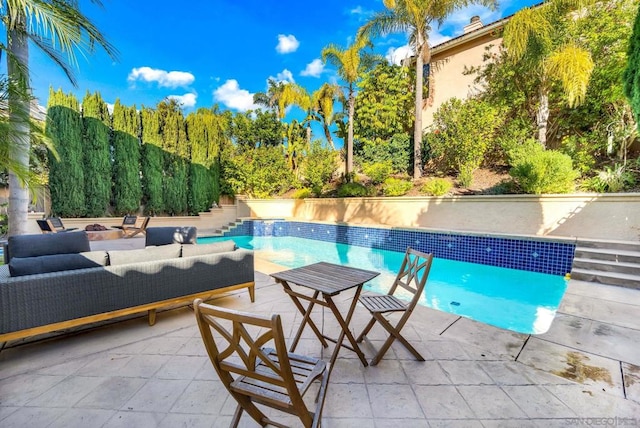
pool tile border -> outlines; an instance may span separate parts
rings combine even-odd
[[[253,236],[296,237],[402,252],[409,246],[425,252],[433,253],[434,257],[556,275],[563,275],[570,272],[575,252],[575,242],[546,239],[538,237],[515,237],[507,236],[464,234],[453,232],[428,231],[416,229],[388,228],[280,220],[257,220],[253,219],[244,221],[235,228],[225,232],[223,236],[235,236],[246,235]]]

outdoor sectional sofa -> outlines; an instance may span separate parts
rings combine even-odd
[[[161,307],[191,303],[197,297],[206,298],[219,293],[248,287],[251,302],[255,300],[254,264],[253,251],[237,249],[232,241],[195,246],[195,228],[147,228],[147,243],[152,245],[140,250],[90,251],[88,236],[84,231],[53,234],[13,236],[9,238],[5,258],[8,264],[0,266],[0,343],[21,338],[68,328],[121,316],[148,311],[150,325],[155,324],[155,310]]]

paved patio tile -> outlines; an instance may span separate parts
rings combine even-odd
[[[221,409],[229,395],[228,391],[220,381],[216,379],[207,381],[197,380],[190,383],[171,408],[171,412],[196,414],[200,413],[208,415],[217,415]]]
[[[494,384],[494,382],[491,378],[481,367],[476,361],[439,361],[440,365],[451,381],[452,384],[461,385],[467,385]]]
[[[155,373],[154,377],[160,379],[193,379],[204,365],[211,366],[210,358],[203,356],[187,356],[179,355],[177,356],[173,356]]]
[[[121,376],[138,377],[149,378],[155,375],[155,373],[159,370],[170,360],[171,356],[167,355],[133,355],[127,362],[117,373]]]
[[[428,386],[418,385],[414,387],[416,396],[422,408],[427,419],[476,419],[475,415],[455,386]]]
[[[396,428],[400,427],[405,428],[423,428],[429,426],[427,422],[423,419],[412,419],[406,418],[398,419],[376,418],[371,426],[377,428]],[[356,424],[349,426],[349,428],[357,426],[359,427],[360,425],[356,423]]]
[[[409,385],[393,385],[369,384],[367,387],[369,394],[370,403],[373,410],[373,416],[376,418],[424,418],[424,414],[413,391]]]
[[[103,380],[95,388],[81,399],[76,405],[77,407],[103,409],[119,410],[147,381],[141,378],[119,377],[108,377],[106,378],[95,378]]]
[[[485,428],[536,428],[541,426],[534,421],[521,419],[515,420],[506,420],[481,420],[482,426]]]
[[[0,391],[0,404],[3,406],[24,406],[32,400],[44,393],[63,381],[66,377],[62,376],[58,376],[30,374],[20,375],[2,381]]]
[[[539,385],[552,384],[572,383],[568,380],[545,371],[536,369],[520,362],[512,361],[481,361],[477,363],[493,380],[498,385],[530,385],[537,384]]]
[[[65,413],[51,423],[47,428],[73,428],[96,427],[103,426],[116,412],[111,410],[93,409],[68,409]]]
[[[366,385],[364,384],[349,383],[351,384],[330,384],[328,390],[323,413],[327,418],[372,418],[373,416]]]
[[[409,383],[419,385],[451,385],[451,380],[450,379],[437,361],[431,360],[425,361],[401,361],[402,368],[406,374]]]
[[[65,413],[65,409],[61,408],[26,407],[23,407],[0,421],[3,428],[43,427],[47,426]]]
[[[433,420],[429,419],[428,423],[431,428],[480,428],[484,426],[480,421],[472,420]]]
[[[583,352],[579,352],[575,348],[571,348],[535,338],[531,338],[520,355],[518,361],[536,368],[585,385],[591,385],[616,395],[623,396],[622,382],[619,362],[614,360]]]
[[[167,412],[176,402],[179,397],[186,389],[189,383],[187,380],[171,380],[151,379],[144,385],[134,395],[123,407],[123,409],[135,411],[156,412]]]
[[[585,385],[570,384],[568,385],[549,385],[543,387],[559,399],[576,413],[579,418],[625,417],[633,417],[637,418],[640,413],[640,404],[633,402],[611,394],[603,394],[599,388]]]
[[[180,414],[168,414],[158,425],[159,428],[174,428],[178,427],[201,428],[211,428],[213,421],[211,417],[207,415],[197,414],[198,415]],[[228,427],[228,422],[226,426]]]
[[[523,386],[503,386],[502,389],[518,406],[522,410],[531,418],[564,418],[577,416],[574,412],[560,400],[541,386],[533,385],[527,385]]]
[[[499,386],[459,386],[457,388],[463,398],[478,418],[483,419],[524,419],[528,417],[508,396]]]
[[[626,397],[631,400],[640,403],[640,366],[638,366],[626,363],[622,363],[621,366],[623,374],[623,378],[625,387]]]
[[[365,382],[369,384],[391,384],[395,383],[400,384],[407,384],[410,373],[405,374],[405,372],[402,368],[400,360],[386,360],[384,359],[375,366],[370,366],[366,368],[367,372]]]
[[[113,415],[103,426],[103,428],[129,428],[133,427],[140,428],[150,428],[159,426],[162,421],[166,416],[166,413],[152,413],[146,412],[124,411],[120,411]]]
[[[562,313],[591,319],[597,321],[622,327],[633,328],[637,328],[638,323],[637,320],[640,315],[640,305],[624,302],[619,302],[604,300],[598,297],[589,297],[572,294],[566,294],[563,298],[559,309]]]

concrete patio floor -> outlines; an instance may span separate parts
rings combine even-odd
[[[571,281],[550,332],[535,337],[516,333],[420,306],[402,331],[427,360],[418,363],[401,345],[395,343],[379,365],[365,368],[351,351],[342,349],[332,374],[324,410],[323,427],[549,427],[573,425],[640,425],[640,291]],[[11,342],[0,352],[0,427],[227,427],[235,407],[208,360],[190,307],[159,312],[156,326],[148,327],[146,317],[138,317],[35,340]],[[256,260],[256,302],[252,304],[245,290],[214,299],[213,304],[264,314],[280,313],[288,335],[292,336],[302,317],[279,286],[267,274],[283,268]],[[308,328],[296,352],[329,359],[333,346],[324,350]],[[369,359],[385,337],[377,326],[363,343],[362,349]],[[324,332],[332,336],[338,327],[331,314],[320,310],[314,316]],[[368,312],[359,307],[350,326],[356,334],[368,320]],[[246,414],[240,424],[244,427],[258,426]],[[343,310],[353,293],[340,294]],[[296,425],[292,418],[284,414],[281,420]]]

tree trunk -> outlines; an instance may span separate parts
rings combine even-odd
[[[348,133],[347,139],[346,162],[346,167],[345,174],[350,182],[350,176],[353,170],[353,139],[354,137],[353,124],[355,109],[355,100],[353,86],[351,83],[349,88],[348,103],[349,114]]]
[[[414,167],[413,176],[414,180],[422,177],[422,161],[421,157],[422,135],[422,115],[423,93],[423,49],[421,48],[416,51],[416,65],[415,98],[415,110],[414,133]]]
[[[537,111],[536,118],[538,129],[538,140],[542,147],[546,149],[546,140],[549,112],[549,106],[548,95],[545,90],[541,89],[540,92],[540,104]]]
[[[332,150],[335,150],[335,146],[334,145],[329,127],[326,123],[323,122],[323,128],[326,139]]]
[[[26,172],[29,168],[30,140],[29,129],[29,100],[30,96],[28,64],[28,41],[24,26],[25,17],[21,15],[16,29],[8,31],[7,50],[13,54],[7,56],[7,68],[10,81],[9,90],[9,100],[10,120],[11,124],[9,157],[12,162],[23,167]],[[27,225],[29,196],[29,191],[25,182],[19,179],[13,171],[9,171],[9,191],[8,230],[9,236],[26,234],[28,229]]]

